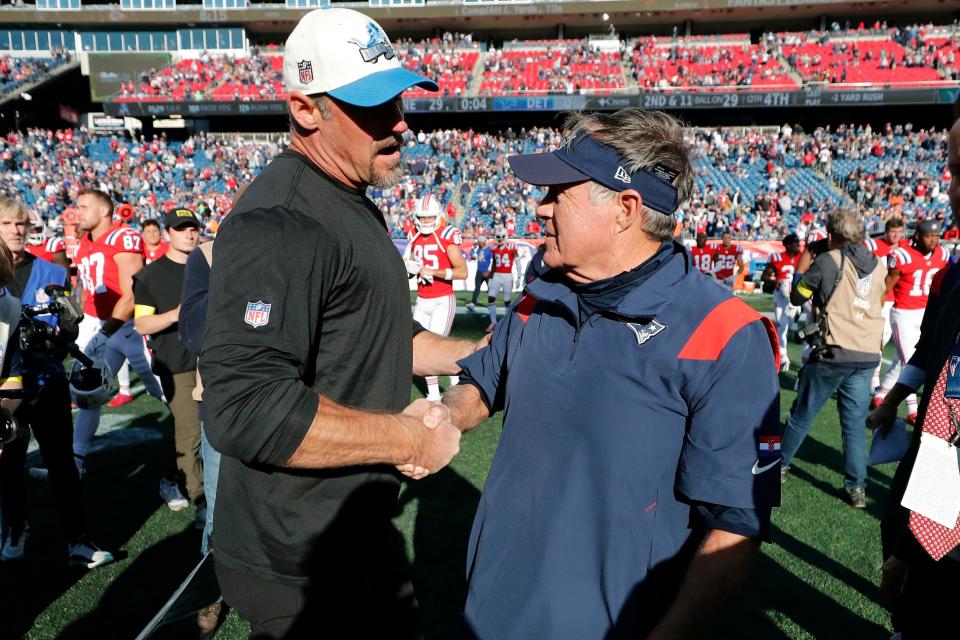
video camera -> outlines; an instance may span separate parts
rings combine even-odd
[[[31,376],[24,376],[25,389],[0,391],[0,398],[32,399],[52,375],[65,375],[54,365],[62,362],[68,354],[83,365],[83,373],[98,373],[92,360],[81,351],[75,342],[79,332],[79,323],[83,315],[76,301],[68,296],[63,286],[52,284],[43,288],[47,300],[41,304],[22,307],[19,328],[19,342],[24,366],[35,370]],[[17,437],[19,426],[13,413],[0,407],[0,449]],[[42,316],[53,316],[58,320],[55,324],[43,320]]]
[[[63,286],[51,284],[43,288],[47,301],[38,305],[22,307],[20,324],[20,345],[22,354],[26,357],[36,356],[52,358],[61,361],[68,355],[72,356],[86,367],[92,367],[93,363],[75,344],[83,314],[75,299],[67,296]],[[41,316],[54,316],[57,320],[55,325],[42,320]]]

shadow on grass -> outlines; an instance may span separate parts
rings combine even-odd
[[[774,543],[797,558],[829,574],[834,578],[842,582],[852,589],[858,591],[864,598],[882,606],[876,585],[851,569],[823,553],[819,550],[799,540],[776,526],[771,526],[771,537]]]
[[[420,482],[408,482],[401,497],[401,510],[406,503],[414,500],[418,501],[413,540],[414,544],[413,580],[420,609],[422,637],[429,639],[463,638],[462,613],[466,595],[465,569],[469,534],[481,493],[468,481],[448,467]]]
[[[797,458],[809,463],[820,465],[842,474],[844,466],[844,459],[841,452],[808,435],[798,451]],[[892,480],[890,476],[874,467],[868,467],[867,489],[868,503],[867,512],[878,519],[882,518],[889,496],[890,484]],[[791,478],[804,481],[828,496],[841,500],[846,500],[842,487],[833,485],[815,476],[795,464],[791,465],[787,482],[791,482]]]
[[[121,548],[145,523],[161,503],[156,489],[172,437],[172,428],[169,438],[91,454],[83,484],[87,529],[99,546],[112,552],[119,563],[128,555]],[[78,582],[85,579],[94,590],[104,578],[97,574],[69,568],[66,563],[67,550],[58,513],[46,482],[27,477],[26,482],[27,517],[31,527],[31,537],[27,543],[25,560],[3,567],[0,576],[0,591],[4,598],[3,616],[0,620],[0,637],[20,637],[30,632],[38,616],[51,604]],[[110,629],[117,611],[112,610],[99,623],[104,626],[88,637],[104,637],[103,632]],[[155,424],[167,414],[158,412],[137,418],[138,422]],[[131,589],[133,596],[143,591],[143,586]],[[68,614],[50,616],[55,620],[63,620]],[[190,558],[194,559],[199,545],[198,540]],[[95,571],[111,571],[104,567]]]
[[[749,638],[769,639],[787,637],[784,629],[789,623],[778,623],[768,614],[775,613],[784,617],[812,638],[831,638],[886,639],[891,634],[884,627],[862,617],[789,572],[768,556],[762,555],[755,564],[745,585],[727,604],[710,627],[709,637],[718,639]],[[831,560],[820,555],[818,560],[840,567]],[[789,537],[778,531],[776,540]],[[847,577],[849,570],[843,567],[843,575]]]
[[[131,565],[111,583],[99,600],[97,608],[74,622],[64,630],[60,637],[81,639],[96,638],[128,639],[135,637],[166,601],[196,564],[199,554],[200,534],[191,525],[177,534],[163,539],[141,553]]]

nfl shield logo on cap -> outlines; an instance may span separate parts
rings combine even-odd
[[[247,302],[244,321],[253,328],[257,328],[268,324],[270,316],[271,304],[264,303],[261,299],[255,302]]]
[[[297,63],[299,74],[299,79],[302,84],[310,84],[314,79],[312,63],[310,60],[302,60]]]

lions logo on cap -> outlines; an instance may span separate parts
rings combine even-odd
[[[358,39],[353,38],[348,41],[358,46],[362,58],[366,63],[376,62],[380,56],[384,56],[388,60],[393,59],[396,54],[385,33],[377,24],[371,21],[366,26],[368,38],[366,43]]]
[[[300,82],[305,85],[312,83],[314,78],[311,60],[302,60],[297,62]]]

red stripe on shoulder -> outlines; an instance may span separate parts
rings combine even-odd
[[[732,337],[744,326],[759,319],[763,322],[771,343],[777,370],[779,370],[779,350],[776,329],[771,321],[757,312],[739,298],[730,298],[716,306],[701,322],[679,353],[679,359],[698,360],[716,360]]]
[[[515,309],[515,312],[522,322],[526,324],[538,301],[536,298],[526,293],[518,302]]]

